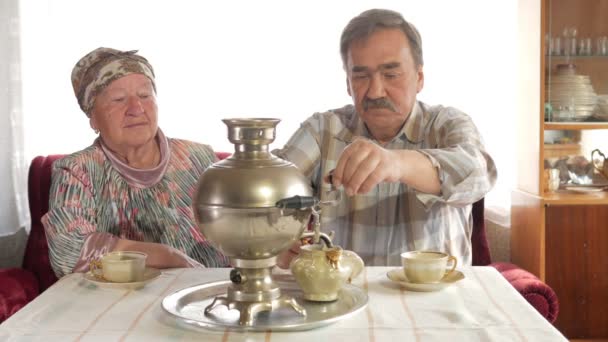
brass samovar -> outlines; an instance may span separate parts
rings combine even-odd
[[[240,311],[239,325],[252,325],[257,313],[285,307],[291,308],[305,316],[305,309],[291,297],[282,294],[271,273],[276,264],[278,254],[289,247],[301,237],[315,211],[316,201],[310,183],[293,164],[269,153],[269,145],[275,138],[275,128],[280,119],[227,119],[222,121],[228,126],[228,139],[236,146],[233,156],[212,165],[201,176],[193,202],[195,216],[200,231],[210,243],[231,259],[230,285],[225,296],[217,296],[205,310],[205,315],[211,315],[218,304]]]

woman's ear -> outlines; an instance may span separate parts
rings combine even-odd
[[[95,116],[91,113],[89,116],[89,123],[91,128],[97,133],[99,132],[98,126],[95,119]]]

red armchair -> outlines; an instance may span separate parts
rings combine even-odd
[[[0,322],[5,320],[54,283],[57,279],[50,266],[48,248],[45,233],[40,219],[48,210],[48,204],[52,163],[62,155],[52,155],[47,157],[39,156],[34,159],[29,169],[28,184],[28,194],[32,226],[26,249],[22,268],[0,269]],[[559,310],[558,301],[554,291],[547,285],[530,273],[512,264],[506,263],[491,263],[488,241],[486,237],[484,214],[484,203],[483,199],[473,204],[473,216],[474,226],[472,234],[473,254],[473,265],[495,267],[522,295],[533,306],[552,324],[555,320]],[[217,152],[218,159],[223,159],[231,154],[223,152]]]
[[[1,323],[53,284],[57,279],[50,265],[48,249],[45,232],[40,219],[48,210],[49,195],[52,165],[54,161],[62,157],[62,155],[51,155],[49,156],[38,156],[31,163],[28,176],[28,197],[31,220],[31,228],[26,247],[22,268],[0,269],[0,319]]]
[[[559,301],[553,289],[529,272],[513,264],[504,262],[491,263],[491,259],[488,241],[486,236],[484,212],[484,198],[473,204],[472,214],[473,216],[473,230],[471,239],[473,252],[473,259],[472,264],[475,266],[490,266],[496,268],[517,291],[544,317],[551,323],[555,321],[559,312]]]

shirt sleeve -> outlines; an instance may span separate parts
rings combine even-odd
[[[441,187],[441,194],[438,196],[422,193],[417,194],[418,199],[428,208],[438,201],[457,207],[465,206],[475,202],[485,196],[489,192],[496,182],[497,174],[495,163],[484,147],[481,136],[476,127],[468,115],[452,108],[444,108],[437,117],[429,133],[430,140],[435,142],[436,148],[429,148],[417,150],[427,156],[438,171]]]
[[[319,182],[314,178],[318,173],[320,154],[321,156],[321,127],[320,115],[316,114],[301,124],[300,128],[294,133],[286,144],[282,149],[276,149],[271,152],[283,159],[287,160],[295,164],[304,175],[311,180],[313,186]]]
[[[49,246],[49,254],[51,266],[58,277],[71,273],[80,259],[83,246],[88,236],[96,231],[95,214],[95,202],[90,178],[81,166],[75,165],[70,165],[62,159],[54,163],[52,175],[49,199],[49,210],[42,218]]]

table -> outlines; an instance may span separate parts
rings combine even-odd
[[[25,307],[0,325],[0,341],[189,341],[286,341],[290,342],[336,340],[352,342],[359,341],[567,341],[564,336],[541,316],[493,267],[465,267],[460,269],[466,278],[438,292],[409,292],[387,279],[386,274],[390,267],[366,267],[363,273],[352,283],[368,291],[369,305],[356,315],[319,329],[295,332],[242,332],[178,328],[169,320],[160,303],[165,296],[183,288],[211,281],[228,279],[229,269],[178,269],[164,270],[162,275],[139,290],[130,290],[102,288],[85,281],[82,274],[72,274],[63,278]]]

